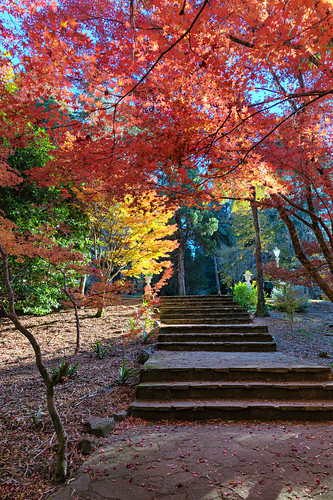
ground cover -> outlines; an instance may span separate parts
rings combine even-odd
[[[42,317],[25,316],[23,321],[38,337],[49,367],[59,365],[65,358],[73,365],[78,362],[77,374],[67,380],[57,391],[57,400],[69,437],[70,475],[85,460],[78,447],[83,431],[83,423],[91,417],[104,417],[125,409],[134,398],[136,377],[124,385],[116,385],[125,356],[128,366],[139,366],[136,360],[143,343],[137,337],[125,343],[124,332],[129,331],[131,317],[139,302],[133,299],[126,300],[120,305],[107,308],[105,317],[96,319],[94,310],[81,310],[82,332],[82,346],[79,355],[74,359],[75,341],[75,325],[72,311],[62,311]],[[18,334],[7,320],[0,319],[0,406],[1,410],[0,429],[2,438],[0,445],[0,497],[4,499],[47,499],[55,490],[50,474],[55,452],[55,439],[45,406],[44,391],[34,364],[32,349],[22,336]],[[272,311],[270,318],[254,319],[258,323],[268,324],[269,330],[275,337],[279,351],[325,365],[333,364],[333,322],[333,304],[326,302],[313,302],[305,313],[297,314],[291,329],[285,314]],[[103,359],[98,359],[93,350],[96,340],[109,351]],[[129,419],[117,425],[116,434],[128,431],[134,423]],[[148,427],[149,423],[136,421],[135,426]],[[110,442],[106,438],[101,444]]]

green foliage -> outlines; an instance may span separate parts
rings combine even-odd
[[[271,298],[272,298],[274,307],[279,310],[288,314],[289,320],[292,325],[295,313],[298,312],[304,311],[308,305],[308,298],[296,287],[289,283],[282,283],[273,288]]]
[[[25,406],[29,412],[30,415],[34,426],[36,430],[40,425],[41,408],[40,407],[36,414],[35,411],[27,405],[25,405]]]
[[[92,345],[92,348],[96,355],[97,359],[104,359],[108,354],[110,349],[105,347],[96,339],[95,342],[96,343]]]
[[[124,384],[129,380],[133,378],[139,373],[139,369],[132,367],[127,368],[126,366],[127,362],[126,358],[124,358],[122,366],[120,370],[120,376],[119,383],[123,385]]]
[[[150,338],[153,336],[157,333],[158,333],[159,327],[148,330],[145,328],[143,328],[141,336],[143,344],[147,344]]]
[[[20,279],[16,281],[14,286],[17,299],[16,304],[17,308],[27,314],[42,315],[47,314],[60,306],[63,296],[60,286],[62,276],[58,273],[52,273],[52,280],[49,279],[50,270],[48,264],[41,259],[32,259],[26,258],[23,265],[27,270]],[[12,268],[16,267],[19,275],[19,267],[13,263]]]
[[[233,298],[240,306],[252,311],[256,310],[257,300],[257,288],[255,284],[251,284],[249,288],[245,282],[238,282],[233,288]]]
[[[23,181],[14,189],[4,187],[0,188],[0,211],[4,210],[6,217],[17,225],[19,231],[28,233],[41,234],[45,232],[45,225],[53,228],[51,236],[57,244],[66,248],[71,244],[74,250],[84,251],[87,244],[87,234],[86,219],[82,213],[71,203],[71,199],[64,200],[59,189],[51,187],[47,188],[41,188],[29,180],[29,170],[35,167],[43,167],[50,159],[50,152],[53,148],[47,136],[38,130],[35,135],[35,141],[25,148],[17,148],[9,158],[8,162],[11,167],[19,171]],[[40,315],[46,314],[59,307],[64,297],[62,291],[63,278],[61,273],[51,268],[47,262],[40,258],[33,258],[25,257],[19,264],[15,263],[15,259],[11,258],[10,263],[14,275],[19,277],[13,281],[13,288],[17,299],[16,304],[18,309],[25,313]],[[69,278],[68,286],[76,286],[75,278]]]
[[[60,383],[64,383],[68,380],[67,379],[72,377],[76,374],[78,367],[79,362],[72,366],[72,365],[64,361],[58,366],[60,367],[52,367],[52,379],[53,385],[56,385]]]
[[[236,237],[236,242],[231,246],[221,246],[218,254],[219,272],[223,283],[230,287],[243,279],[244,272],[248,269],[254,274],[256,265],[255,254],[255,232],[252,213],[248,202],[233,202],[231,216],[229,221]],[[280,259],[281,265],[287,265],[292,268],[297,262],[285,225],[279,218],[275,210],[269,209],[259,210],[260,231],[263,262],[272,261],[276,260],[272,251],[276,246],[281,250]]]

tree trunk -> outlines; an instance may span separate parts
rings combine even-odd
[[[218,271],[216,255],[215,253],[212,257],[213,257],[214,265],[214,269],[216,285],[217,294],[220,295],[221,295],[221,290],[219,278]]]
[[[70,293],[67,287],[67,281],[65,271],[62,270],[63,277],[64,283],[64,291],[67,296],[69,299],[74,309],[76,321],[76,346],[74,355],[77,355],[79,351],[80,347],[80,321],[78,308],[79,306],[79,302],[76,302],[73,297]]]
[[[54,477],[57,484],[64,482],[66,477],[67,471],[67,448],[68,438],[65,430],[56,407],[54,393],[54,387],[51,383],[47,383],[47,405],[48,411],[50,416],[57,436],[58,444],[58,451]]]
[[[255,188],[251,188],[251,199],[250,203],[253,217],[255,232],[256,252],[255,250],[256,260],[256,273],[257,295],[257,306],[255,316],[260,317],[264,317],[269,315],[266,308],[264,293],[264,278],[263,273],[262,252],[261,247],[260,226],[257,207],[256,202],[256,193]]]
[[[178,248],[178,276],[179,294],[180,296],[184,296],[186,295],[185,282],[185,277],[184,256],[184,247],[181,241]]]
[[[295,227],[292,221],[288,215],[285,209],[280,205],[277,209],[282,220],[285,224],[287,226],[296,256],[308,274],[311,278],[325,294],[332,303],[333,301],[333,290],[332,286],[323,279],[320,273],[314,266],[310,260],[307,257],[302,247]]]
[[[82,295],[84,295],[87,278],[87,275],[83,275],[85,276],[82,276],[80,280],[79,291]]]
[[[185,279],[184,255],[185,247],[185,243],[181,223],[182,225],[181,218],[179,211],[175,214],[175,219],[177,226],[177,239],[179,244],[178,251],[178,257],[177,255],[178,263],[178,278],[179,296],[186,296]]]
[[[98,307],[95,317],[98,318],[102,318],[104,315],[104,311],[105,313],[104,307],[100,307],[99,309]]]
[[[80,321],[78,309],[78,304],[74,302],[73,307],[74,307],[76,322],[76,342],[75,355],[77,355],[79,351],[80,347]]]
[[[56,408],[54,394],[54,385],[51,377],[43,361],[41,349],[39,344],[35,337],[20,321],[15,310],[15,299],[14,292],[11,286],[10,281],[8,265],[8,257],[3,247],[0,242],[0,251],[3,261],[3,267],[4,281],[7,293],[7,297],[9,306],[9,313],[2,303],[0,308],[4,315],[11,320],[17,329],[30,343],[34,351],[36,364],[38,370],[40,374],[46,389],[47,403],[48,411],[57,436],[58,444],[58,452],[55,470],[55,480],[57,483],[64,482],[67,472],[67,448],[68,438],[64,428],[59,414]]]

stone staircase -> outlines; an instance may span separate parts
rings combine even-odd
[[[219,418],[223,419],[298,420],[333,420],[333,378],[330,368],[313,364],[276,352],[276,343],[265,327],[254,325],[247,312],[234,303],[231,297],[206,296],[164,297],[160,308],[161,324],[156,352],[141,369],[140,382],[137,387],[136,398],[129,410],[130,415],[151,420],[171,419],[194,420]]]
[[[207,296],[201,297],[190,296],[182,298],[174,297],[163,298],[160,310],[161,325],[158,340],[158,349],[177,351],[242,351],[249,351],[264,352],[276,350],[276,345],[266,326],[259,326],[253,325],[248,312],[233,302],[232,297],[226,296]]]

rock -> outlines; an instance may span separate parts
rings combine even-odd
[[[111,434],[111,433],[115,426],[115,419],[111,417],[107,418],[94,418],[90,420],[85,423],[85,428],[86,432],[87,432],[98,437],[106,437]]]
[[[154,347],[152,346],[148,346],[150,347],[146,347],[141,350],[138,355],[138,361],[140,364],[144,364],[149,358],[152,353],[154,352]]]
[[[126,411],[121,411],[117,413],[114,413],[112,416],[116,422],[123,421],[128,417],[126,416],[128,416]]]
[[[79,448],[83,454],[84,455],[88,455],[92,453],[97,447],[99,443],[97,439],[96,438],[84,437],[86,438],[82,438],[79,444]]]

